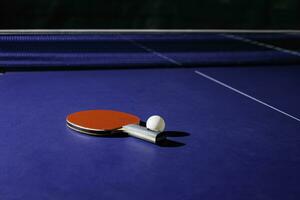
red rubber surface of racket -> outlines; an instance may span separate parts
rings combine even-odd
[[[97,131],[101,132],[101,131],[105,132],[120,129],[124,126],[131,124],[139,124],[141,119],[134,115],[122,112],[110,110],[85,110],[87,111],[82,111],[73,113],[67,116],[67,124],[72,127],[76,129],[77,128],[87,131]]]

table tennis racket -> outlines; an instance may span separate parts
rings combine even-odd
[[[121,131],[126,133],[131,136],[154,143],[157,143],[165,138],[163,134],[159,132],[152,131],[144,127],[139,125],[140,123],[140,118],[134,115],[122,112],[110,110],[86,110],[84,111],[76,112],[71,114],[67,116],[66,121],[69,128],[78,132],[87,134],[101,136],[101,135],[106,136],[112,134],[117,134]]]

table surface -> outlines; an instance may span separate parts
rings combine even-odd
[[[272,200],[294,200],[300,198],[300,118],[300,87],[300,34],[222,34],[218,33],[134,34],[0,34],[0,65],[4,73],[0,77],[0,200],[23,199],[197,199],[251,200],[255,199]],[[168,141],[161,145],[156,145],[130,137],[94,137],[73,132],[66,127],[65,118],[69,113],[88,109],[112,109],[136,114],[144,120],[155,113],[165,117]]]

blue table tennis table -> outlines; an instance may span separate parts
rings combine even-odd
[[[0,200],[32,199],[96,200],[103,199],[159,199],[254,200],[295,200],[300,198],[300,33],[295,33],[195,32],[143,32],[139,33],[133,32],[53,32],[0,32]],[[113,109],[134,114],[146,121],[149,116],[157,113],[165,118],[167,142],[157,145],[130,137],[94,137],[77,133],[66,127],[65,118],[69,113],[90,109]]]

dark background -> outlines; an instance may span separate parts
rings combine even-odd
[[[98,0],[0,0],[0,29],[45,29],[49,28],[58,29],[82,29],[86,28],[93,29],[195,29],[298,29],[300,26],[300,0],[109,0],[111,1]]]

